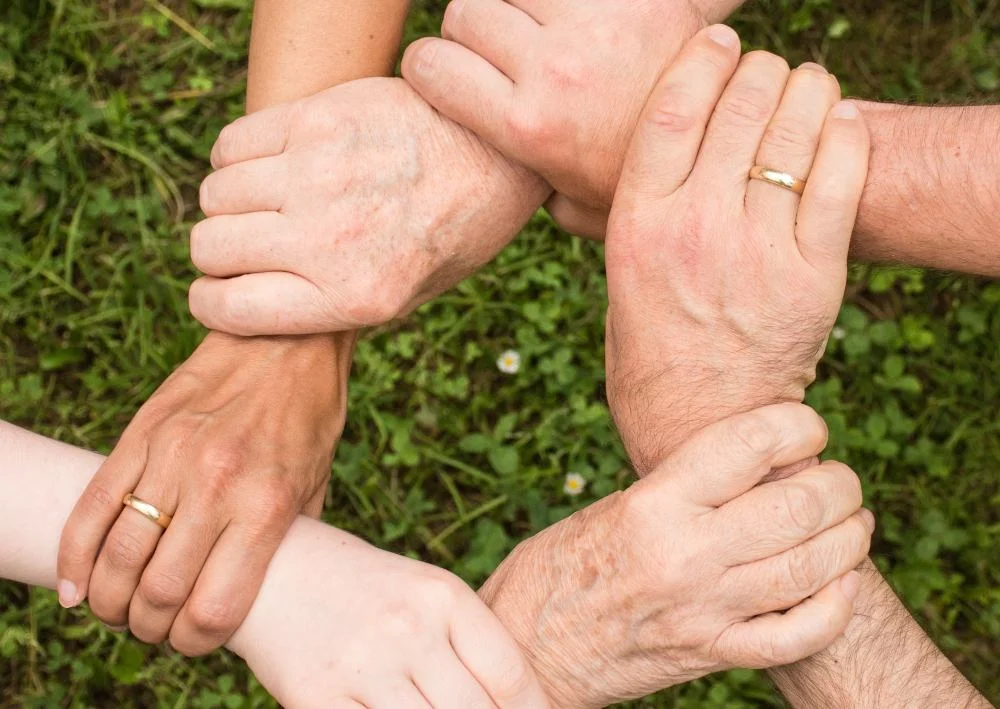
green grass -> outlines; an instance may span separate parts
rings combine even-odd
[[[197,217],[196,192],[216,132],[241,111],[250,0],[172,0],[165,5],[199,31],[191,35],[154,1],[7,0],[0,17],[0,417],[74,444],[107,451],[140,404],[202,336],[186,312],[187,232]],[[630,480],[603,402],[603,282],[600,247],[569,238],[539,216],[491,267],[393,329],[377,333],[359,346],[351,393],[351,419],[337,457],[328,519],[382,546],[454,569],[478,583],[516,541]],[[963,671],[994,701],[1000,700],[1000,430],[1000,286],[948,275],[858,268],[841,319],[844,337],[833,341],[810,400],[827,417],[833,434],[831,452],[859,470],[880,521],[875,556],[916,616]],[[957,102],[995,100],[1000,77],[1000,4],[996,0],[770,1],[755,3],[735,20],[748,45],[827,63],[853,95],[882,99]],[[84,612],[62,611],[51,594],[0,583],[0,707],[258,707],[272,704],[239,661],[223,653],[195,662],[108,633]],[[781,706],[781,701],[761,674],[734,672],[663,693],[638,705],[693,707]],[[444,3],[417,1],[408,37],[434,31]],[[516,377],[500,375],[493,361],[510,346],[521,351],[525,363]],[[572,501],[560,491],[567,471],[581,471],[590,481],[586,494]]]

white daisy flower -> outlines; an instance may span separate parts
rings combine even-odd
[[[833,328],[831,335],[834,340],[843,340],[846,336],[846,332],[844,328],[838,326]]]
[[[566,475],[563,488],[564,493],[571,496],[576,496],[581,494],[584,490],[587,484],[586,480],[580,473],[571,472]]]
[[[497,361],[497,367],[502,373],[514,375],[519,371],[521,364],[521,356],[516,350],[508,350],[501,354]]]

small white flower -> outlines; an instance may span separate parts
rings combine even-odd
[[[497,361],[497,366],[500,371],[506,374],[515,374],[519,371],[521,364],[521,356],[516,350],[508,350],[501,354]]]
[[[844,328],[838,326],[833,328],[831,335],[834,340],[843,340],[846,336],[846,332]]]
[[[563,490],[565,494],[572,496],[580,495],[584,490],[587,483],[585,479],[580,473],[571,472],[566,475],[564,483]]]

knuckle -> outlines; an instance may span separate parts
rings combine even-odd
[[[787,524],[802,536],[809,536],[816,531],[822,522],[823,514],[823,503],[813,488],[800,484],[790,482],[783,485],[782,509],[787,519]]]
[[[773,451],[777,441],[777,437],[771,425],[761,414],[754,412],[736,418],[732,421],[730,436],[752,456],[757,458],[767,456]]]
[[[451,0],[446,7],[442,20],[441,33],[443,37],[455,37],[457,33],[461,32],[462,26],[462,19],[465,14],[465,0]]]
[[[765,145],[786,157],[812,156],[819,138],[810,135],[804,128],[805,124],[792,118],[787,118],[775,118],[768,127],[764,141]]]
[[[83,501],[86,508],[95,511],[101,511],[111,508],[117,508],[121,506],[121,500],[116,498],[112,493],[108,487],[95,481],[88,486],[84,495]]]
[[[238,476],[244,469],[245,455],[241,446],[232,443],[218,442],[206,447],[200,453],[198,459],[199,466],[203,473],[215,474],[228,478]]]
[[[196,634],[204,638],[210,638],[214,640],[225,639],[236,629],[241,621],[232,603],[224,600],[196,598],[190,603],[190,607],[187,613],[188,619]],[[184,654],[200,654],[201,650],[195,640],[184,644],[184,648],[175,645],[176,649]],[[196,651],[192,653],[183,652],[185,648]]]
[[[561,90],[574,90],[583,88],[587,86],[589,72],[585,64],[575,55],[558,53],[549,56],[547,60],[543,62],[542,69],[543,75],[550,88]]]
[[[118,571],[135,568],[143,565],[146,560],[146,551],[144,542],[136,532],[115,528],[106,540],[103,553],[109,566]]]
[[[461,597],[469,592],[469,588],[457,577],[445,571],[430,570],[419,585],[419,600],[424,607],[436,609],[441,608],[452,608]]]
[[[788,552],[786,573],[788,582],[792,591],[796,594],[796,600],[800,600],[810,595],[817,590],[818,582],[821,578],[822,564],[816,555],[812,553],[808,547],[801,545],[792,549]]]
[[[843,495],[851,508],[860,508],[863,502],[863,488],[859,476],[847,465],[838,461],[830,461],[822,462],[821,468],[829,471],[834,476],[838,486],[839,494]]]
[[[138,591],[144,603],[154,610],[160,611],[178,608],[182,606],[187,596],[187,584],[182,578],[173,574],[163,573],[158,573],[148,579],[144,578],[140,584]]]
[[[723,109],[730,121],[745,124],[757,125],[769,119],[773,108],[766,91],[762,87],[754,85],[740,85],[730,89],[723,105]]]
[[[211,151],[211,161],[213,166],[217,169],[231,163],[236,152],[240,132],[238,124],[243,120],[238,119],[226,125],[220,132]]]
[[[521,108],[521,109],[509,111],[505,120],[511,137],[523,143],[529,150],[536,151],[550,148],[558,138],[557,133],[553,125],[540,110]]]
[[[763,50],[756,50],[748,53],[744,56],[741,63],[752,68],[754,73],[767,74],[772,74],[779,76],[787,77],[791,72],[789,65],[786,59],[773,53]]]
[[[239,288],[226,288],[218,294],[218,312],[221,317],[231,327],[241,328],[252,319],[252,309],[244,290]]]
[[[198,456],[198,466],[202,491],[209,500],[217,500],[224,499],[233,485],[244,474],[244,454],[237,447],[218,443],[205,448]]]
[[[699,119],[697,112],[693,107],[693,102],[688,91],[676,84],[665,86],[655,101],[648,115],[648,121],[653,125],[666,132],[675,133],[686,133],[698,127]]]
[[[511,703],[524,695],[531,689],[533,681],[533,673],[523,653],[516,653],[512,656],[504,658],[505,662],[494,668],[497,679],[497,698],[501,705]]]
[[[277,534],[277,542],[283,536],[299,509],[299,497],[289,484],[282,481],[276,481],[271,483],[266,483],[261,489],[252,513],[258,524],[259,541],[263,543]]]

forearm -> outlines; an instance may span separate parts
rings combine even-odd
[[[987,708],[991,706],[937,648],[911,616],[870,561],[861,567],[862,585],[856,604],[855,615],[845,634],[827,650],[797,664],[772,670],[770,675],[793,707],[807,709],[876,709],[889,706],[934,709],[947,706],[957,709],[965,707]]]
[[[365,77],[387,75],[391,72],[401,39],[403,25],[410,0],[369,0],[365,2],[352,2],[348,0],[301,0],[292,4],[281,0],[257,0],[254,9],[248,79],[247,110],[252,112],[267,106],[304,97],[338,84]]]
[[[964,107],[913,107],[861,102],[872,136],[871,166],[853,242],[853,256],[860,260],[898,263],[1000,277],[1000,146],[1000,106]]]
[[[56,582],[56,563],[60,534],[67,517],[92,476],[104,460],[102,456],[39,436],[4,422],[0,422],[0,578],[53,589]],[[269,568],[263,586],[247,618],[227,645],[237,653],[265,638],[259,629],[266,615],[280,611],[283,579],[297,577],[290,571],[309,563],[309,556],[321,547],[327,555],[363,542],[350,535],[300,516],[284,540]],[[343,537],[334,543],[329,540],[330,536]],[[323,536],[324,542],[318,545],[316,539]]]

